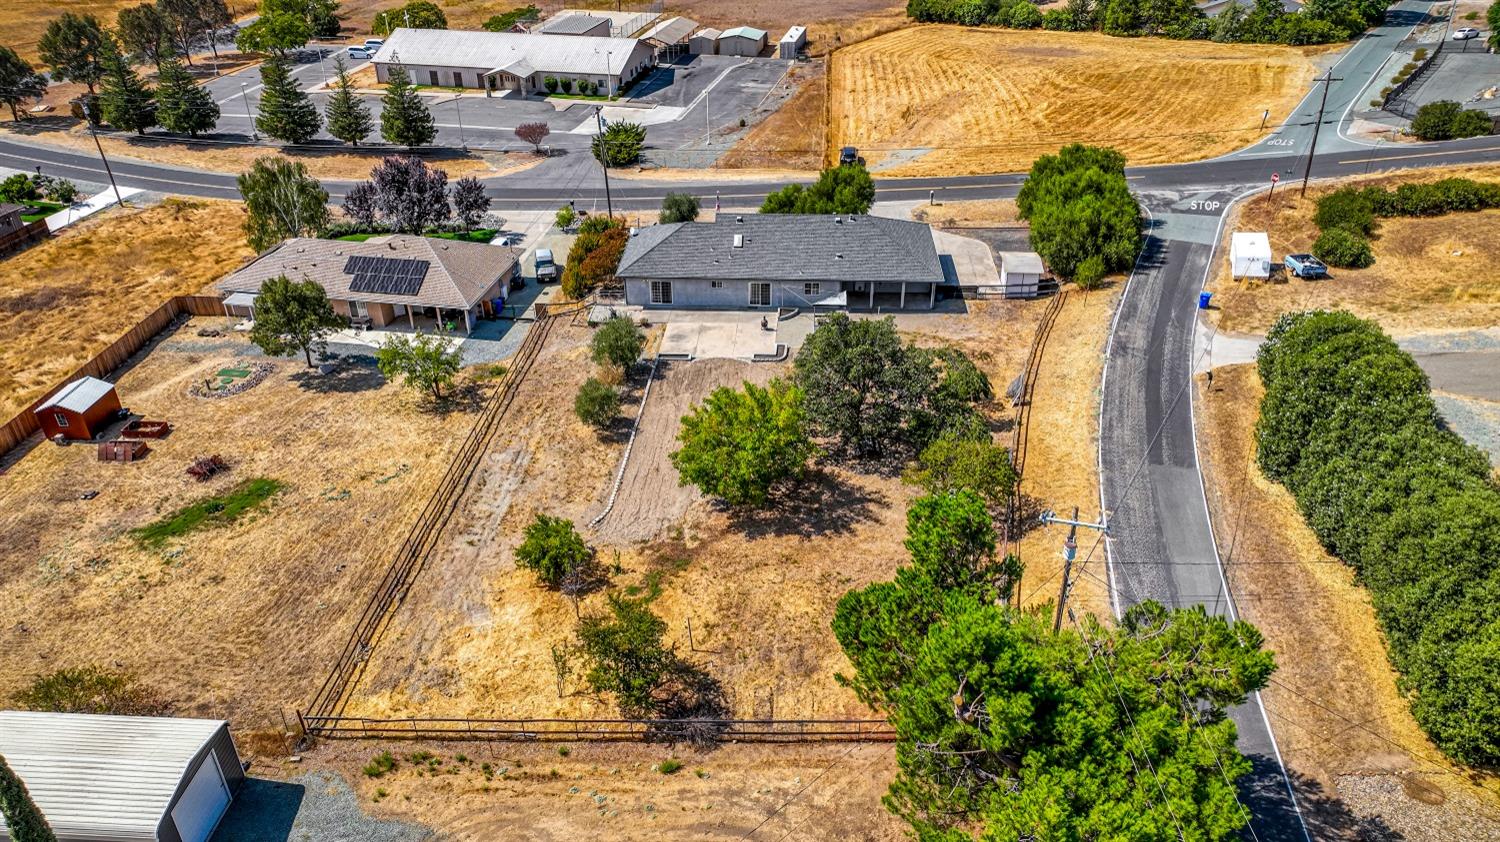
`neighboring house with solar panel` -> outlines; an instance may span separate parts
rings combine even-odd
[[[0,754],[19,777],[60,842],[207,842],[224,815],[246,775],[225,721],[218,720],[77,714],[0,710]],[[0,820],[0,840],[11,839]]]
[[[253,317],[253,299],[267,280],[283,275],[294,281],[312,280],[324,288],[336,312],[350,319],[351,326],[377,328],[390,326],[429,329],[450,324],[468,334],[479,318],[497,313],[504,304],[510,285],[520,272],[518,256],[513,248],[407,235],[389,235],[358,242],[304,238],[293,238],[271,248],[217,284],[229,312]]]
[[[872,309],[878,307],[930,309],[945,286],[957,291],[956,281],[951,282],[929,226],[916,222],[863,215],[721,214],[715,221],[662,224],[639,229],[629,240],[615,274],[625,285],[626,304],[652,308],[766,309],[792,307]]]
[[[592,81],[602,91],[614,93],[654,67],[655,47],[637,39],[613,37],[582,37],[544,32],[526,33],[415,29],[402,28],[390,33],[373,59],[378,81],[387,82],[390,68],[402,65],[416,84],[481,89],[488,91],[515,91],[523,95],[545,93],[546,78]]]

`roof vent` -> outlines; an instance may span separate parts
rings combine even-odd
[[[629,230],[629,236],[633,238],[638,234],[638,227],[632,226]]]
[[[845,258],[843,253],[838,253],[835,255],[835,259],[841,260]]]
[[[743,224],[744,220],[744,216],[736,216],[734,221],[738,224]]]
[[[736,233],[733,238],[733,248],[743,248],[744,242],[744,234]]]
[[[834,216],[833,221],[836,224],[843,224],[843,219],[839,216]]]

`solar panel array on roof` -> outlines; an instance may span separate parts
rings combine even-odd
[[[349,286],[350,292],[413,296],[418,294],[430,266],[429,261],[368,256],[350,256],[345,264],[344,273],[353,276]]]

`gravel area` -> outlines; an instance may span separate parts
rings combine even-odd
[[[329,772],[313,772],[284,781],[255,778],[247,779],[210,842],[415,842],[435,838],[433,831],[420,825],[371,817],[362,810],[350,785],[339,775]]]
[[[1347,806],[1363,820],[1363,839],[1459,842],[1483,842],[1500,838],[1500,818],[1493,815],[1472,797],[1451,786],[1440,789],[1435,782],[1417,774],[1401,777],[1390,775],[1347,775],[1337,779],[1338,794]]]

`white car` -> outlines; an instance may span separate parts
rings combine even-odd
[[[1480,33],[1477,28],[1469,27],[1465,27],[1457,30],[1451,36],[1452,40],[1467,40],[1477,38]]]
[[[348,49],[348,54],[351,59],[368,60],[373,58],[374,52],[364,47],[352,47]]]
[[[368,39],[363,42],[363,48],[372,53],[377,52],[382,47],[384,43],[382,39]]]

